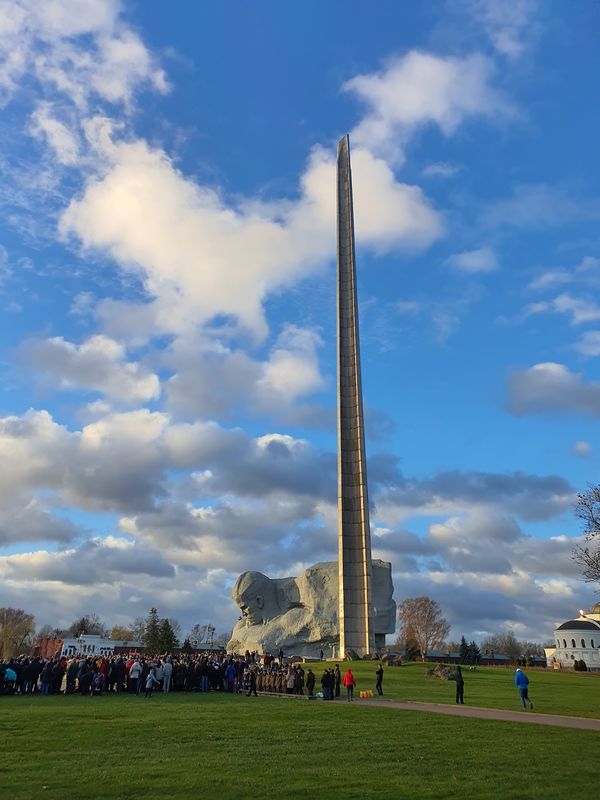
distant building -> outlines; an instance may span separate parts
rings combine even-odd
[[[94,656],[111,656],[117,654],[125,654],[131,652],[140,652],[142,648],[142,643],[134,641],[122,641],[108,639],[98,635],[81,634],[77,637],[62,638],[45,638],[38,641],[33,649],[32,654],[44,658],[55,658],[61,656],[85,655]]]
[[[135,651],[139,652],[143,645],[139,642],[133,641],[122,641],[109,639],[98,635],[81,634],[77,637],[67,638],[63,640],[61,655],[69,656],[74,655],[111,656],[117,653],[127,653],[131,651]]]
[[[559,625],[554,632],[556,647],[545,648],[548,666],[555,669],[573,669],[575,661],[583,660],[589,670],[600,671],[600,603],[596,603],[587,613],[580,609],[579,617],[567,621]]]

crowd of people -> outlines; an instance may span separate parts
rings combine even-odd
[[[33,694],[48,695],[68,694],[101,695],[107,692],[126,693],[150,698],[155,691],[166,693],[173,691],[192,692],[224,691],[257,695],[258,692],[315,696],[316,677],[310,666],[305,670],[302,664],[285,664],[281,653],[278,658],[247,651],[244,656],[220,654],[209,651],[191,656],[182,654],[153,657],[136,654],[128,656],[98,657],[86,655],[61,656],[56,658],[22,657],[8,660],[0,664],[0,693],[23,695]],[[322,698],[329,700],[339,697],[342,684],[346,687],[348,699],[352,699],[355,680],[350,670],[342,677],[339,665],[325,669],[320,679]]]
[[[207,651],[196,655],[164,655],[155,657],[140,655],[97,657],[86,655],[61,656],[56,658],[20,657],[0,662],[0,694],[23,695],[57,695],[62,694],[101,695],[107,692],[126,693],[150,698],[155,690],[167,694],[172,691],[191,692],[222,691],[256,696],[260,693],[318,696],[330,701],[340,696],[343,685],[348,701],[352,701],[356,680],[350,667],[343,676],[338,664],[324,669],[320,678],[321,691],[316,695],[316,676],[312,669],[301,664],[285,664],[282,653],[277,658],[248,651],[242,656]],[[523,707],[534,708],[528,694],[529,679],[521,669],[516,669],[515,681]],[[464,704],[464,679],[459,665],[450,677],[456,682],[456,703]],[[379,664],[375,672],[377,693],[382,696],[383,666]]]

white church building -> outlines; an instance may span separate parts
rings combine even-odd
[[[567,621],[557,626],[554,632],[555,647],[545,648],[545,652],[548,666],[555,669],[573,669],[575,661],[583,660],[589,670],[600,671],[600,603],[596,603],[587,613],[580,609],[579,617]]]

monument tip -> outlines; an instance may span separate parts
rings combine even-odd
[[[345,151],[349,153],[349,134],[345,133],[338,142],[337,151],[338,149],[338,155],[345,150]]]

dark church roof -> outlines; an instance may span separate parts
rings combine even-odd
[[[578,619],[580,620],[572,620],[565,622],[559,626],[556,630],[590,630],[599,631],[599,625],[591,621],[584,620]]]

